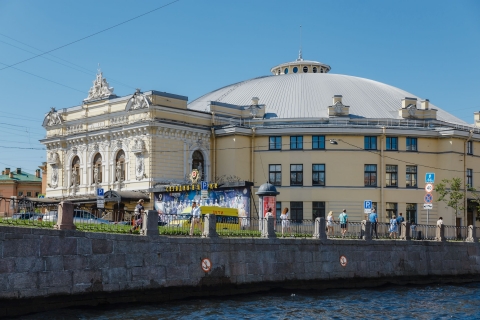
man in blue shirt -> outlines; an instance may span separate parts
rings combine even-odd
[[[348,217],[348,216],[346,213],[346,209],[343,209],[342,213],[339,215],[339,219],[341,228],[342,238],[345,238],[345,235],[347,231]]]
[[[371,223],[371,236],[373,239],[373,232],[375,232],[375,236],[377,240],[378,239],[377,228],[378,220],[378,216],[375,210],[376,209],[372,209],[372,211],[369,216],[369,220]]]
[[[397,220],[398,230],[400,238],[401,236],[402,226],[402,222],[406,221],[405,220],[404,217],[403,217],[401,212],[400,211],[399,215],[396,220]]]

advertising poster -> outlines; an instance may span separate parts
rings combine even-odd
[[[190,191],[172,192],[155,193],[155,208],[159,213],[168,214],[190,214],[192,202],[194,201],[201,206],[217,206],[221,207],[234,208],[238,209],[239,217],[248,218],[250,217],[250,196],[251,198],[250,188],[244,187],[235,187],[221,190],[208,190],[208,195],[206,199],[201,199],[201,192],[197,190]]]
[[[272,208],[272,214],[275,219],[276,219],[276,197],[274,196],[264,196],[263,199],[263,211],[264,217],[265,217],[269,208]]]

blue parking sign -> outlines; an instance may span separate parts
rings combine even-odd
[[[364,213],[371,213],[372,207],[372,201],[370,200],[365,200],[364,203]]]
[[[425,179],[425,183],[434,183],[435,177],[435,173],[426,173]]]
[[[201,190],[208,190],[208,183],[205,181],[201,181]]]
[[[98,188],[97,191],[97,196],[99,197],[103,197],[104,195],[104,189],[102,188]]]

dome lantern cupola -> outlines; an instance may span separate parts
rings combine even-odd
[[[281,64],[276,66],[271,69],[272,74],[276,75],[280,75],[296,73],[327,73],[331,70],[331,66],[316,61],[304,60],[302,56],[302,52],[300,49],[298,58],[294,61]]]

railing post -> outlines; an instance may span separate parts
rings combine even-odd
[[[214,214],[206,214],[204,217],[204,230],[202,236],[208,238],[214,238],[218,237],[218,234],[216,230],[216,215]]]
[[[400,239],[409,241],[410,239],[411,241],[410,228],[410,222],[402,222],[402,226]]]
[[[371,222],[367,220],[363,220],[361,223],[362,237],[362,239],[367,241],[372,240],[372,232],[371,228],[372,228]]]
[[[159,235],[158,222],[158,212],[155,210],[147,210],[144,214],[142,220],[142,227],[140,231],[140,235],[147,236],[157,236]]]
[[[64,230],[75,230],[76,228],[73,221],[74,211],[74,207],[73,203],[69,202],[66,202],[62,201],[58,206],[58,217],[57,222],[54,226],[55,229]]]
[[[274,220],[275,220],[273,216],[267,216],[263,223],[264,228],[262,234],[263,237],[266,238],[276,238],[275,228],[274,224]]]
[[[327,239],[326,230],[326,223],[325,218],[321,217],[319,217],[315,219],[315,223],[314,226],[315,226],[313,238],[322,240],[326,240]]]
[[[439,226],[437,225],[436,233],[436,237],[435,240],[438,241],[442,241],[442,242],[446,241],[444,234],[445,228],[445,227],[443,224]]]
[[[478,242],[478,240],[476,236],[476,227],[473,225],[469,225],[468,228],[468,235],[465,241],[468,242]]]

